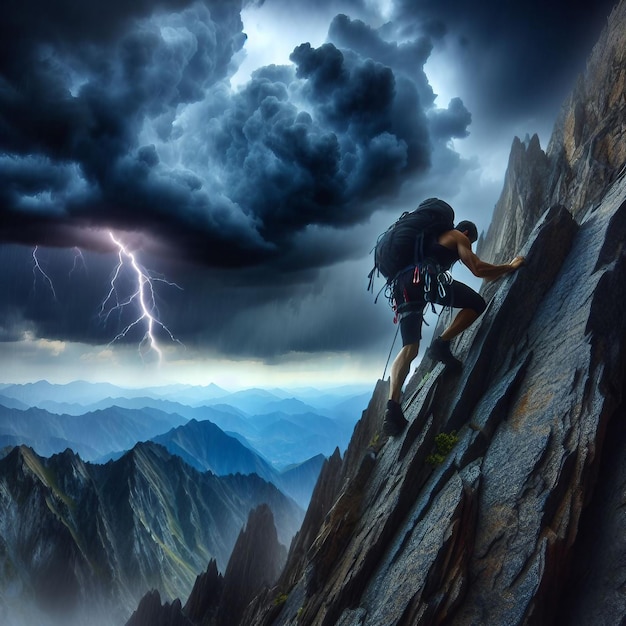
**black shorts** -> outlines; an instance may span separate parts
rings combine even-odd
[[[420,342],[421,336],[421,330],[423,318],[423,311],[427,304],[424,297],[424,291],[423,280],[417,284],[413,284],[413,273],[411,272],[396,281],[394,288],[394,296],[398,310],[401,337],[403,346]],[[433,285],[434,303],[455,308],[475,310],[478,315],[483,313],[486,307],[485,300],[473,289],[461,282],[453,280],[451,284],[445,286],[445,295],[441,296],[437,290],[437,285]]]

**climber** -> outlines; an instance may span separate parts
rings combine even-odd
[[[473,252],[471,247],[478,237],[476,225],[469,221],[460,221],[455,228],[444,232],[427,244],[424,254],[429,260],[416,267],[410,267],[395,278],[392,284],[393,293],[403,346],[392,364],[390,376],[390,391],[384,418],[383,429],[388,436],[395,436],[401,433],[408,423],[400,406],[401,392],[412,362],[418,354],[424,309],[428,301],[461,309],[452,322],[432,343],[426,354],[435,361],[443,362],[448,369],[459,370],[462,366],[461,362],[453,356],[450,350],[450,341],[471,325],[486,308],[485,299],[468,286],[451,278],[448,272],[453,263],[459,260],[478,278],[494,280],[518,269],[525,261],[524,257],[516,256],[509,264],[493,265],[483,261]]]

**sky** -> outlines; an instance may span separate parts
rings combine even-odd
[[[328,385],[376,381],[398,349],[391,310],[382,296],[376,303],[367,288],[376,237],[401,214],[434,195],[453,205],[458,219],[471,219],[485,231],[499,195],[513,138],[537,133],[545,149],[559,110],[605,24],[613,2],[409,0],[162,0],[20,1],[4,5],[0,33],[0,382],[92,380],[135,386],[172,383],[217,384],[226,387]]]

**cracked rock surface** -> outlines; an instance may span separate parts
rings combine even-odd
[[[274,624],[366,625],[399,624],[550,624],[568,608],[563,603],[581,559],[595,538],[592,532],[580,537],[579,528],[596,486],[605,434],[612,421],[620,418],[624,382],[626,275],[624,252],[618,241],[626,241],[626,178],[613,186],[602,202],[579,226],[564,207],[549,208],[536,226],[526,245],[527,267],[500,282],[481,323],[463,336],[453,349],[465,363],[461,374],[447,373],[442,365],[422,362],[405,392],[404,411],[410,423],[403,435],[366,447],[380,430],[387,385],[380,381],[368,410],[364,413],[345,459],[357,469],[344,474],[335,500],[302,562],[299,579],[291,572],[289,596],[281,613],[271,617]],[[620,588],[606,589],[601,594],[616,623],[626,614],[626,597]],[[438,433],[456,433],[456,444],[440,463],[431,461]],[[623,580],[624,560],[613,558],[614,575]]]

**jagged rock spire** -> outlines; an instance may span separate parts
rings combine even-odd
[[[238,623],[248,603],[265,587],[271,587],[276,581],[284,565],[286,557],[286,549],[279,544],[271,510],[267,505],[262,505],[250,512],[247,525],[239,535],[224,575],[224,588],[222,593],[216,622],[218,626],[228,626]]]

